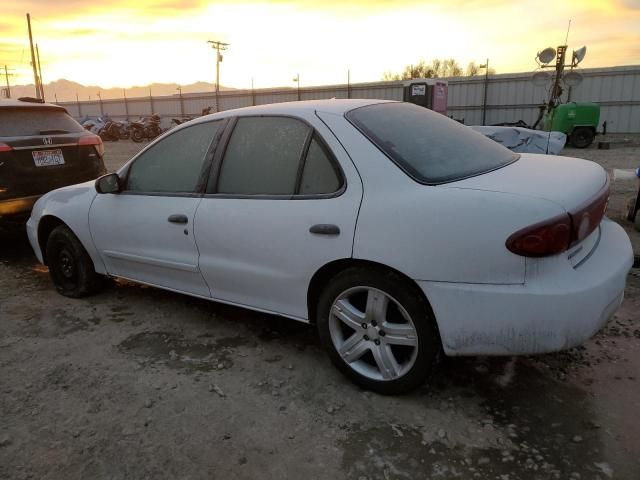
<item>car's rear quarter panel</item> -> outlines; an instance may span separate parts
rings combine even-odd
[[[363,181],[364,192],[354,240],[354,257],[382,263],[398,270],[415,280],[488,284],[523,284],[525,279],[525,259],[506,250],[505,240],[525,223],[530,224],[563,213],[561,207],[545,200],[525,198],[510,194],[422,185],[411,179],[341,116],[320,113],[321,117],[333,128],[349,152]]]

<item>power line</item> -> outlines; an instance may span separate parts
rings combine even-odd
[[[219,111],[219,65],[223,58],[222,54],[219,52],[227,50],[230,44],[222,42],[216,40],[212,41],[210,40],[206,42],[211,44],[212,48],[216,50],[216,103],[216,112]]]

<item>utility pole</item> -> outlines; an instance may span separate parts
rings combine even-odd
[[[41,68],[38,45],[36,42],[36,56],[38,67],[40,85],[40,89],[41,97],[43,101],[45,100],[44,89],[42,77],[42,73]]]
[[[351,98],[351,94],[350,77],[350,70],[348,70],[347,73],[347,98],[349,99]]]
[[[219,110],[219,65],[223,58],[222,54],[219,52],[227,50],[230,44],[218,41],[212,41],[210,40],[206,42],[211,44],[212,48],[216,50],[216,91],[215,89],[216,97],[216,112],[220,111]]]
[[[76,91],[76,99],[78,111],[78,117],[81,118],[82,116],[81,103],[80,105],[78,94]]]
[[[30,45],[31,58],[31,62],[33,70],[35,86],[36,94],[36,98],[41,99],[41,94],[39,86],[39,80],[33,42],[30,17],[29,12],[26,15],[27,19]]]
[[[254,83],[254,79],[252,76],[251,81],[251,89],[252,101],[252,105],[254,106],[256,105],[255,98]]]
[[[153,117],[154,113],[154,107],[152,94],[150,85],[149,88],[149,97],[151,114]]]
[[[480,68],[485,68],[484,94],[483,106],[482,121],[482,125],[485,126],[486,124],[487,97],[488,86],[489,64],[489,59],[487,58],[485,65],[480,65]]]
[[[8,68],[6,64],[4,67],[6,83],[6,98],[11,98],[10,84],[9,80],[9,76],[13,76],[13,74],[8,73]]]

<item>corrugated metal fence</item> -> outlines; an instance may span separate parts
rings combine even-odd
[[[601,124],[606,120],[608,132],[632,133],[640,132],[640,66],[580,70],[584,78],[581,84],[565,91],[562,100],[597,102],[601,107]],[[71,114],[79,118],[107,114],[116,119],[136,118],[154,113],[160,115],[165,126],[175,117],[199,115],[204,108],[212,107],[211,111],[216,112],[216,93],[200,93],[169,96],[75,102],[61,102]],[[396,100],[402,100],[403,82],[379,82],[373,83],[302,88],[299,92],[295,89],[268,89],[224,91],[219,94],[220,111],[247,106],[290,101],[335,98],[370,98]],[[486,123],[513,122],[521,119],[530,124],[534,122],[538,113],[538,106],[547,99],[549,86],[535,86],[531,81],[531,72],[514,74],[489,75]],[[466,125],[481,125],[483,108],[484,76],[449,78],[448,114],[457,119],[463,119]]]

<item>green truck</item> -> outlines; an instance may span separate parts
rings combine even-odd
[[[544,116],[543,130],[548,131],[556,131],[565,133],[567,136],[567,143],[572,146],[578,148],[586,148],[593,142],[600,117],[600,106],[594,103],[580,102],[581,103],[571,102],[557,105],[550,109]]]

